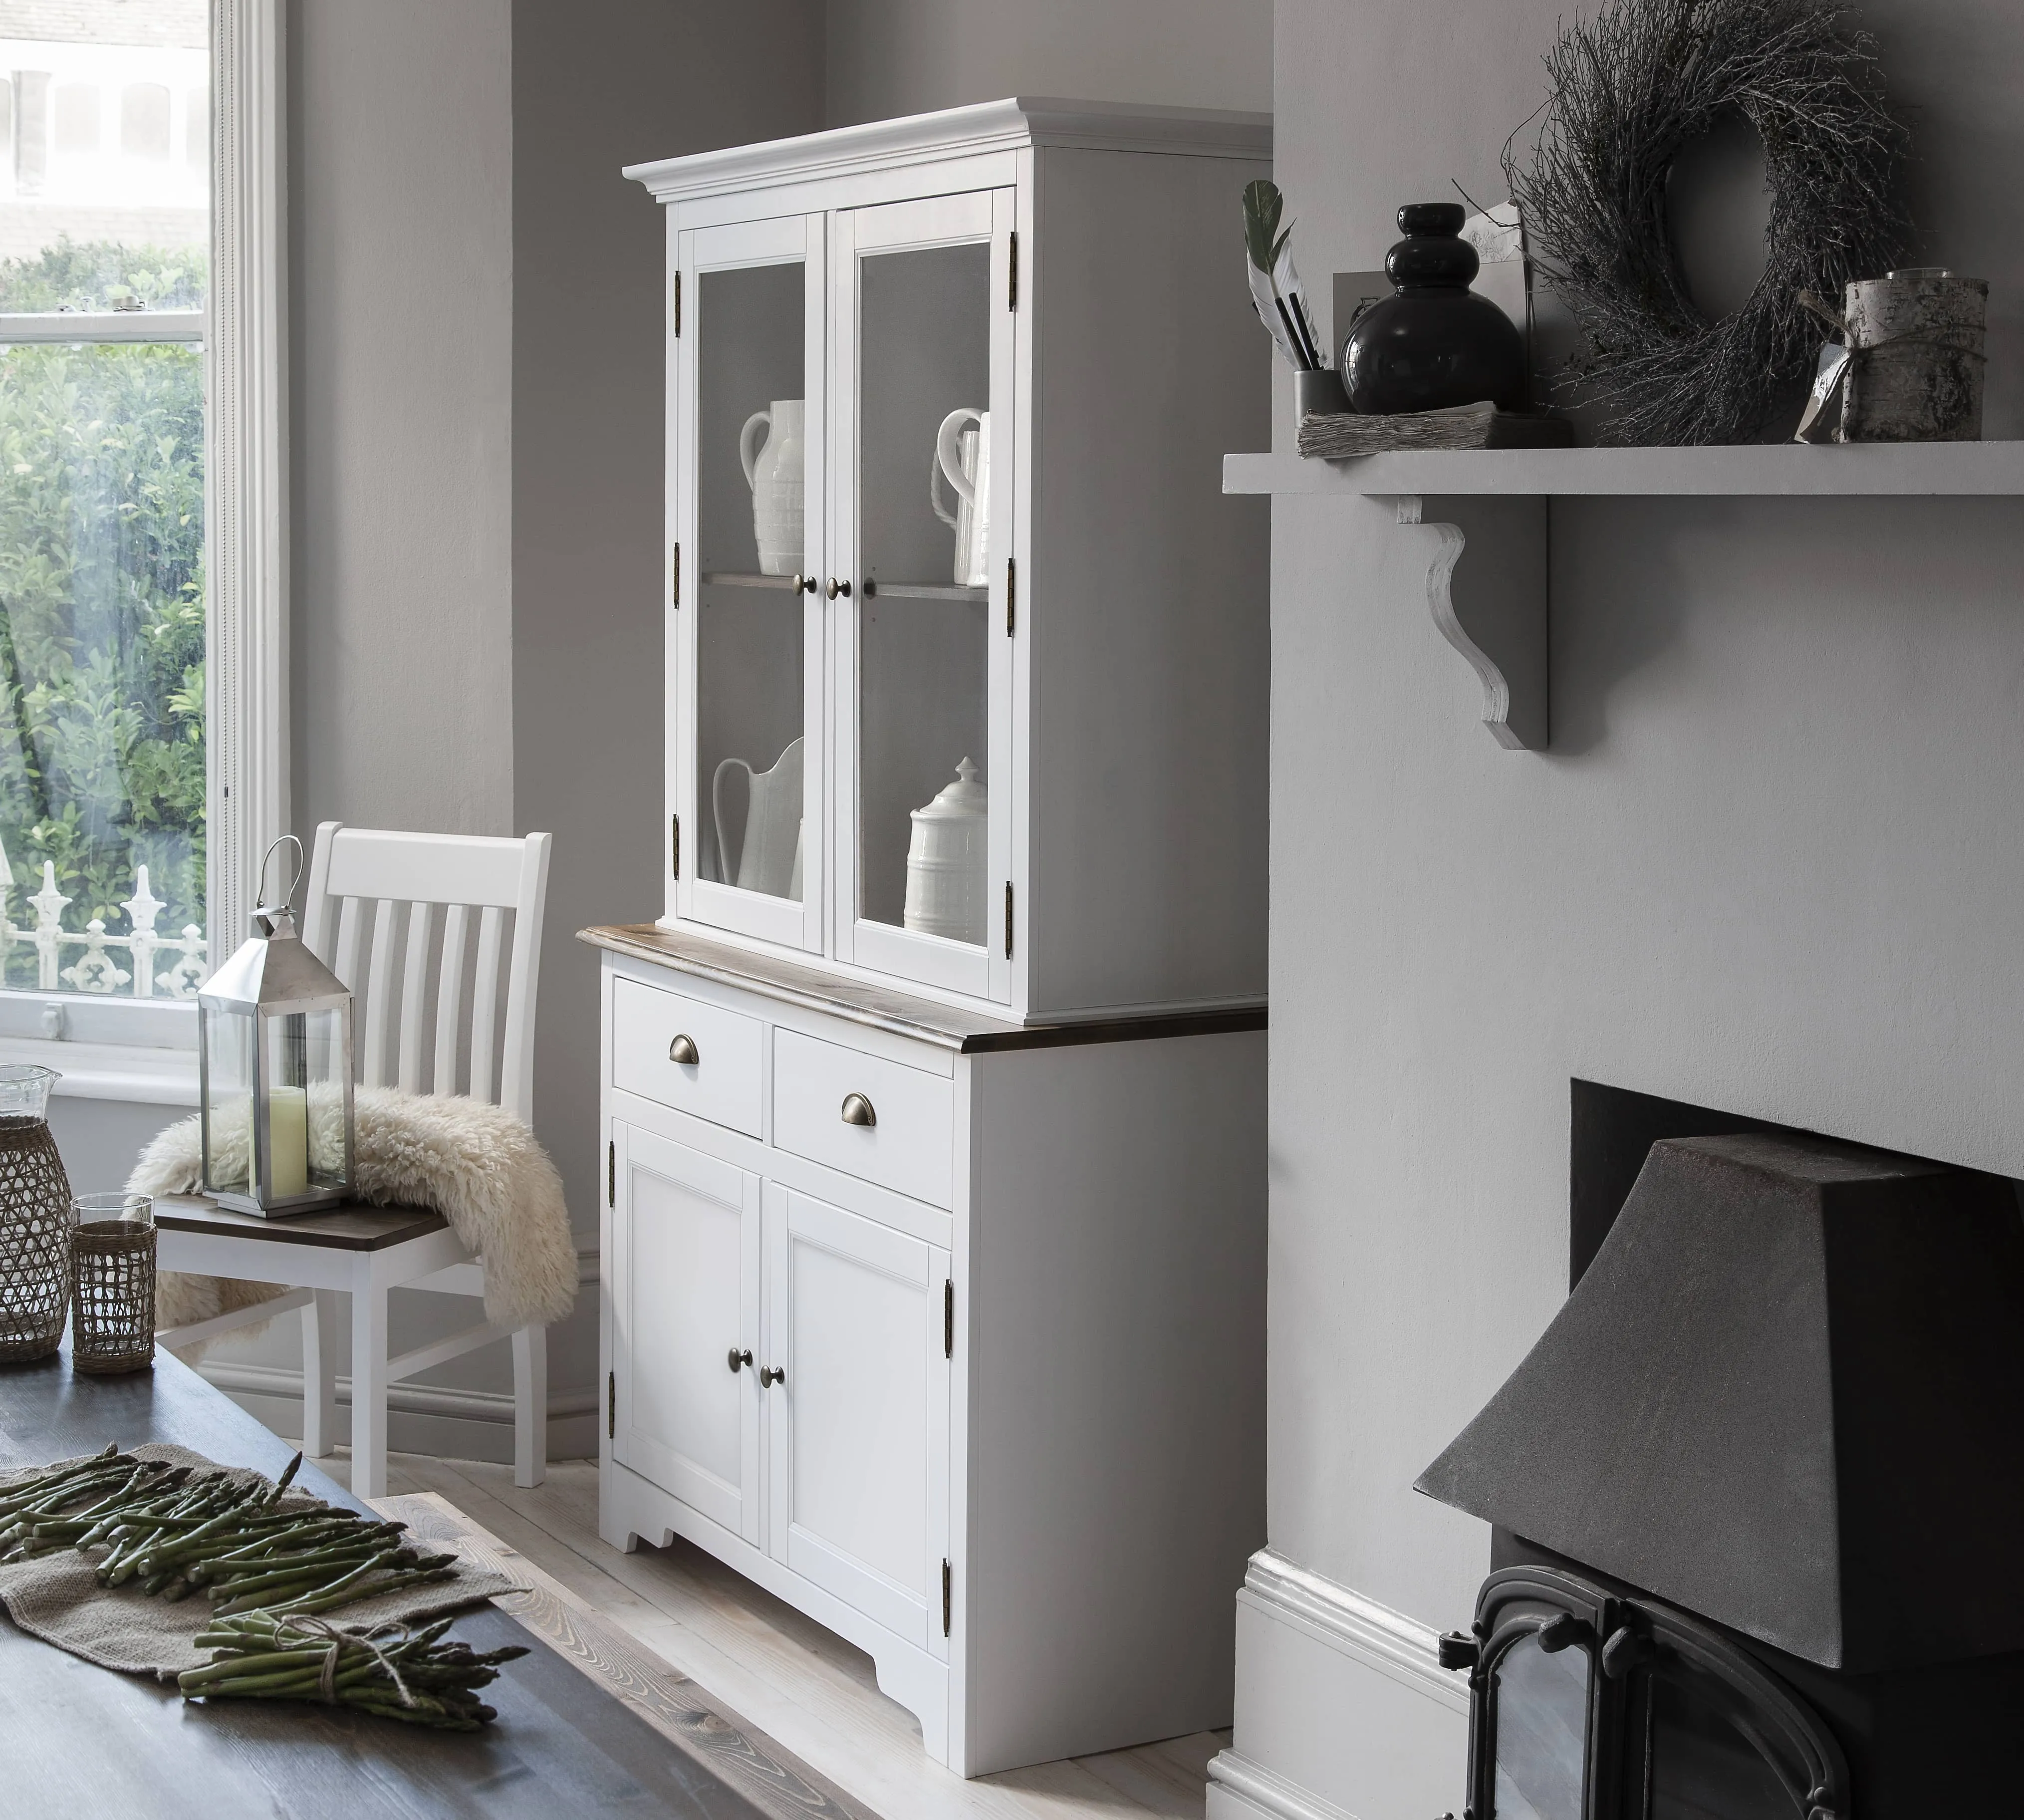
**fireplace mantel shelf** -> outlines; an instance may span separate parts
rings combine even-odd
[[[2024,441],[1857,446],[1760,445],[1737,446],[1403,452],[1326,461],[1284,453],[1226,454],[1223,489],[1229,494],[1395,499],[1398,522],[1428,538],[1428,604],[1438,628],[1475,670],[1484,688],[1484,724],[1499,744],[1513,750],[1544,750],[1549,742],[1547,506],[1554,497],[2024,497]],[[1457,572],[1462,551],[1472,546],[1495,557]]]

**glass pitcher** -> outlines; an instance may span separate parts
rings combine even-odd
[[[39,1065],[0,1065],[0,1363],[28,1361],[53,1354],[60,1345],[68,1316],[71,1276],[71,1190],[46,1116],[48,1097],[60,1074]]]

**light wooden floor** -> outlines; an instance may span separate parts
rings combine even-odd
[[[389,1457],[388,1493],[436,1492],[760,1729],[888,1820],[1202,1820],[1206,1764],[1230,1735],[1209,1733],[964,1781],[932,1763],[922,1751],[918,1722],[877,1690],[871,1658],[688,1543],[621,1554],[596,1534],[596,1469],[589,1461],[552,1463],[545,1484],[529,1491],[514,1487],[510,1466],[397,1454]],[[349,1482],[347,1455],[318,1462],[340,1482]]]

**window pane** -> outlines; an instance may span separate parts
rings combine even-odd
[[[1494,1671],[1495,1820],[1582,1820],[1586,1766],[1586,1738],[1590,1665],[1587,1650],[1575,1646],[1550,1653],[1541,1649],[1535,1637],[1527,1637],[1504,1652]]]
[[[204,142],[207,64],[206,0],[126,0],[63,12],[75,35],[9,41],[3,77],[14,128],[0,165],[0,314],[77,317],[75,340],[45,342],[40,325],[0,339],[0,986],[185,997],[204,973],[206,761],[204,356],[196,340],[108,341],[108,321],[130,333],[134,312],[200,310],[208,288],[209,158],[174,156],[176,147]]]
[[[6,94],[12,128],[0,149],[0,268],[14,274],[1,308],[10,311],[137,306],[188,309],[202,303],[209,228],[207,0],[100,0],[81,7],[35,9],[35,37],[13,36],[6,20],[20,9],[0,3],[0,91]],[[30,283],[14,268],[47,261]]]
[[[0,842],[9,918],[32,930],[51,905],[43,891],[45,865],[68,905],[53,906],[64,930],[85,936],[94,918],[123,938],[139,922],[167,937],[204,921],[205,801],[202,356],[193,345],[17,346],[0,351]],[[86,941],[64,944],[56,970],[32,938],[8,940],[3,982],[11,987],[133,992],[131,951],[115,948],[104,967]],[[162,908],[150,917],[137,870]],[[174,956],[152,963],[160,978]]]

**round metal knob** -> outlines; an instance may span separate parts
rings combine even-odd
[[[692,1037],[684,1033],[675,1036],[669,1047],[669,1059],[671,1062],[685,1066],[695,1066],[699,1064],[699,1051]]]
[[[849,598],[852,593],[852,584],[848,579],[840,580],[833,577],[828,580],[826,590],[827,598],[833,600],[840,596]]]
[[[774,1385],[784,1383],[786,1375],[783,1369],[768,1367],[761,1367],[759,1374],[760,1382],[763,1388],[770,1388]]]
[[[819,585],[817,578],[797,571],[792,578],[794,589],[797,592],[816,593]]]
[[[867,1097],[854,1092],[847,1095],[842,1103],[841,1117],[845,1124],[867,1128],[875,1126],[877,1119],[874,1108]]]
[[[753,1355],[750,1349],[742,1349],[734,1347],[728,1351],[727,1360],[728,1368],[734,1375],[743,1367],[750,1367],[753,1362]]]

